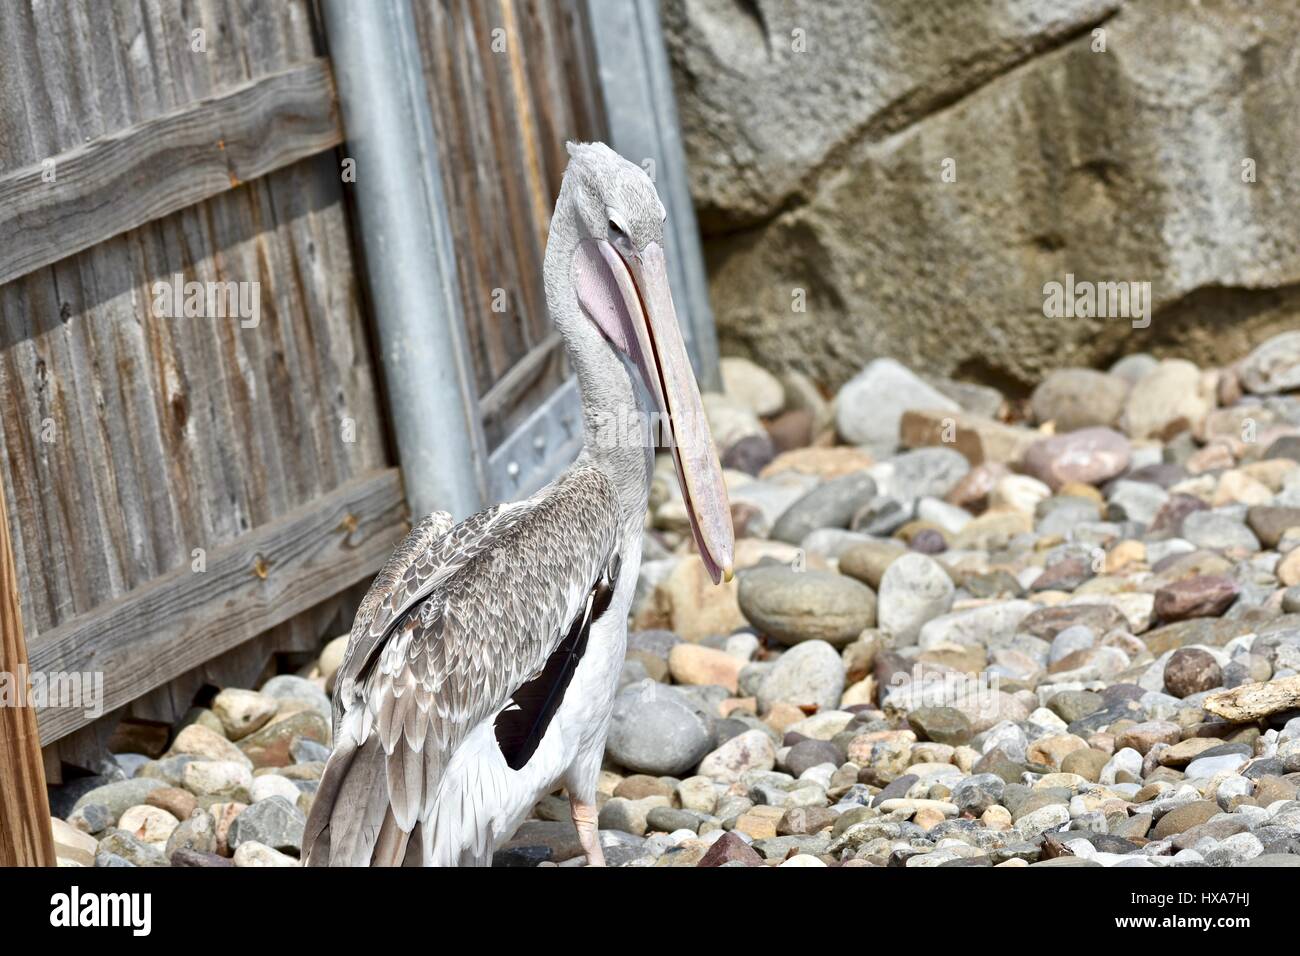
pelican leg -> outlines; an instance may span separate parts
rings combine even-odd
[[[594,803],[585,802],[571,795],[570,800],[572,818],[582,847],[587,857],[587,865],[603,867],[605,862],[597,825],[598,809]]]

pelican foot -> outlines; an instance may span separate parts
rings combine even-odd
[[[587,857],[587,865],[602,867],[606,866],[602,847],[600,843],[597,823],[598,809],[594,803],[588,803],[571,796],[570,801],[572,818],[582,847]]]

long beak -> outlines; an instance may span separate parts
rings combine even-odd
[[[714,583],[731,579],[734,559],[734,536],[727,494],[697,385],[681,334],[671,296],[663,250],[657,243],[649,243],[638,255],[624,256],[609,243],[597,240],[594,244],[618,290],[627,340],[621,344],[639,369],[650,395],[668,424],[670,443],[679,482],[700,556]]]

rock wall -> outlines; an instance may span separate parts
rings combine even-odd
[[[983,381],[1021,395],[1051,367],[1104,365],[1123,353],[1144,350],[1215,365],[1244,354],[1270,334],[1300,326],[1300,174],[1294,163],[1300,140],[1300,5],[1286,2],[1151,0],[971,0],[664,0],[664,17],[723,349],[838,386],[875,356],[890,356],[929,372]],[[1045,283],[1066,281],[1150,283],[1150,311],[1145,317],[1056,317],[1045,308]]]

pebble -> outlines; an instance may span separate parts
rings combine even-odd
[[[841,657],[830,644],[819,640],[810,640],[797,645],[784,652],[765,674],[757,693],[759,713],[767,713],[778,702],[819,709],[833,709],[837,707],[844,688],[845,674]]]
[[[699,774],[725,783],[738,782],[745,773],[755,770],[770,770],[775,766],[776,756],[775,748],[769,735],[763,731],[755,729],[737,735],[706,755],[699,763]]]
[[[896,445],[899,439],[899,427],[904,412],[911,409],[959,412],[960,406],[927,383],[902,364],[890,358],[881,358],[873,361],[840,389],[834,404],[836,430],[845,443],[887,449]]]
[[[1025,455],[1024,466],[1027,473],[1043,482],[1053,489],[1058,489],[1071,481],[1096,485],[1115,477],[1124,471],[1130,460],[1130,448],[1128,440],[1124,436],[1109,428],[1086,428],[1076,431],[1040,440],[1031,445]]]
[[[955,587],[950,577],[936,560],[922,554],[907,553],[889,563],[880,579],[877,609],[877,621],[882,632],[893,639],[895,646],[905,646],[915,643],[923,626],[933,619],[949,612],[954,601]]]

